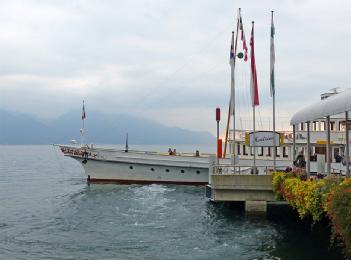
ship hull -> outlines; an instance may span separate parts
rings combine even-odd
[[[75,148],[64,146],[59,146],[65,155],[75,159],[83,165],[88,182],[99,183],[140,184],[162,183],[167,184],[202,185],[208,183],[209,168],[210,162],[210,157],[182,156],[176,156],[164,155],[153,153],[129,152],[100,149],[88,149],[88,156],[84,156],[82,148]]]

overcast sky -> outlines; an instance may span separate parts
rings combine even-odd
[[[278,128],[286,128],[292,114],[299,108],[319,99],[319,95],[335,87],[350,88],[351,50],[351,5],[348,1],[292,0],[281,1],[177,0],[63,0],[57,1],[9,0],[0,2],[0,109],[27,113],[42,117],[55,117],[73,109],[80,109],[82,100],[86,99],[87,120],[89,120],[89,110],[99,110],[110,113],[127,113],[153,119],[167,125],[215,133],[214,110],[218,106],[227,112],[230,90],[229,52],[231,33],[235,26],[237,8],[241,7],[247,42],[250,38],[251,20],[255,20],[255,45],[259,90],[261,104],[258,110],[258,128],[267,128],[271,118],[271,99],[269,95],[269,55],[270,11],[275,10],[275,20],[277,124]],[[249,64],[240,61],[237,68],[238,126],[249,129],[251,116],[248,104],[249,82]]]

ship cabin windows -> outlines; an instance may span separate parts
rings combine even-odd
[[[154,168],[150,168],[151,171],[155,171],[155,169]]]
[[[167,172],[170,172],[170,170],[168,169],[164,170]]]
[[[200,174],[200,170],[198,170],[197,169],[196,174]]]
[[[267,152],[266,156],[269,157],[271,157],[271,147],[267,147]]]
[[[132,171],[133,167],[134,166],[129,166],[129,170],[130,168]]]
[[[264,147],[259,147],[259,151],[258,156],[263,156],[264,151]]]
[[[351,122],[349,119],[348,124],[348,128],[350,131],[351,127]],[[344,122],[344,132],[346,129],[346,125]]]
[[[287,147],[284,146],[283,149],[283,156],[284,158],[288,158]]]
[[[280,147],[276,147],[276,157],[280,157]]]
[[[183,170],[181,170],[181,173],[185,173],[185,171]]]
[[[334,161],[338,163],[342,162],[343,154],[343,153],[342,149],[338,148],[334,148],[333,155]]]
[[[243,155],[248,155],[248,154],[246,150],[246,145],[243,145]]]
[[[337,121],[338,125],[337,130],[341,132],[345,132],[346,130],[346,121]],[[350,126],[351,128],[351,123],[349,120],[348,123],[349,129],[351,129]]]
[[[325,131],[325,121],[321,121],[320,124],[320,129],[319,127],[320,131]]]
[[[303,131],[304,129],[304,123],[300,123],[300,130]]]
[[[348,124],[348,129],[351,129],[351,121],[349,119]]]
[[[312,131],[317,131],[318,129],[318,122],[314,121],[313,120],[312,127]]]
[[[301,147],[300,153],[301,152],[303,154],[305,154],[305,147]]]
[[[341,131],[345,131],[345,121],[341,122],[340,120],[339,125],[339,126],[338,130]]]
[[[342,132],[346,131],[346,121],[339,121],[339,131],[343,131]],[[350,121],[348,121],[348,126],[350,130],[351,128],[350,129],[351,126]]]

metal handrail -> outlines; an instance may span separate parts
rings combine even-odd
[[[213,170],[212,169],[212,174],[234,174],[238,175],[251,173],[252,174],[259,174],[259,169],[263,168],[266,175],[270,172],[273,172],[273,166],[261,165],[256,165],[255,167],[251,165],[246,166],[244,165],[227,165],[222,164],[218,165],[214,165],[212,166]],[[276,170],[281,169],[285,169],[292,166],[288,165],[290,166],[276,166]],[[256,173],[254,172],[256,167]],[[235,167],[235,172],[234,170]]]
[[[139,150],[133,150],[129,149],[128,151],[129,153],[142,154],[156,155],[165,156],[174,156],[195,157],[199,157],[206,158],[211,156],[215,154],[207,153],[200,153],[199,156],[196,156],[196,153],[186,152],[178,152],[175,154],[170,155],[168,152],[145,151]],[[55,144],[55,146],[60,146],[65,147],[69,149],[81,150],[85,150],[86,149],[94,151],[111,152],[125,152],[125,149],[121,149],[109,148],[82,146],[84,147],[78,146],[76,146]]]

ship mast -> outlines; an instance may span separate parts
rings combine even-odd
[[[80,130],[80,137],[81,145],[82,147],[84,146],[84,142],[85,126],[85,117],[86,119],[85,106],[84,101],[83,99],[82,113],[81,117],[82,121],[82,128]]]
[[[233,58],[230,62],[231,68],[231,95],[229,103],[228,111],[228,115],[226,129],[223,158],[227,157],[226,156],[227,142],[228,142],[229,128],[230,118],[232,114],[233,116],[233,159],[235,155],[235,66],[236,62],[237,44],[239,28],[241,15],[241,8],[238,9],[238,14],[236,30],[235,42],[233,52],[234,53]],[[234,32],[232,32],[232,36],[234,39]]]

